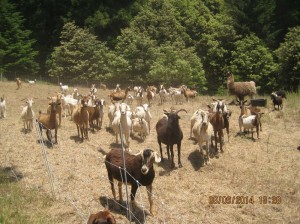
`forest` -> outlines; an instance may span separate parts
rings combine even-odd
[[[226,89],[226,72],[230,70],[235,76],[236,81],[254,80],[261,93],[267,93],[279,88],[289,91],[298,91],[300,75],[300,1],[296,0],[142,0],[29,0],[0,0],[0,72],[2,77],[12,80],[18,77],[24,78],[55,77],[65,80],[96,80],[107,82],[118,80],[157,84],[176,85],[184,84],[193,85],[202,93],[223,93]]]

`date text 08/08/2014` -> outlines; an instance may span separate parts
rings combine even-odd
[[[209,196],[209,204],[281,204],[282,200],[281,201],[281,196],[266,196],[266,195],[254,197],[255,196],[225,196],[211,195],[213,196]]]

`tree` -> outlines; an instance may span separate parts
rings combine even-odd
[[[284,89],[293,91],[297,91],[299,87],[300,77],[300,26],[296,26],[298,27],[291,28],[284,38],[284,42],[280,44],[280,46],[275,52],[275,56],[276,54],[279,64],[279,73],[277,81],[277,86]]]
[[[255,81],[257,86],[263,91],[270,91],[273,87],[276,81],[274,75],[277,70],[277,66],[270,51],[257,36],[251,34],[240,40],[235,43],[235,49],[232,53],[232,60],[230,64],[230,68],[235,76],[237,82],[239,80],[244,81]]]
[[[95,36],[86,29],[79,28],[73,23],[66,23],[61,33],[61,45],[55,48],[48,63],[49,65],[49,74],[50,76],[81,80],[96,79],[102,80],[111,78],[113,72],[117,73],[116,64],[118,64],[119,69],[125,62],[106,47],[104,43],[97,40]]]
[[[35,61],[35,58],[38,52],[33,50],[33,45],[36,41],[30,38],[31,31],[24,29],[23,25],[24,21],[23,17],[16,10],[14,5],[10,3],[6,0],[2,0],[0,3],[0,68],[0,72],[7,73],[20,74],[24,74],[28,75],[35,74],[38,70],[38,65]]]
[[[188,44],[191,44],[191,40],[185,29],[178,19],[178,13],[174,7],[169,1],[151,0],[144,9],[132,21],[129,28],[123,30],[121,35],[118,39],[118,43],[116,46],[116,52],[122,56],[129,64],[127,72],[129,79],[148,81],[146,82],[163,82],[167,84],[197,84],[201,90],[205,89],[206,82],[200,58],[196,54],[194,48],[188,47]]]

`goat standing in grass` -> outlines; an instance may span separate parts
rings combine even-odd
[[[135,197],[137,190],[140,186],[146,186],[149,200],[150,204],[150,213],[153,214],[152,184],[154,180],[155,176],[155,172],[153,167],[153,163],[159,163],[161,160],[157,153],[151,149],[144,149],[139,153],[135,155],[125,152],[125,161],[126,167],[124,167],[123,161],[122,148],[114,148],[108,153],[105,158],[105,165],[107,170],[113,196],[116,201],[116,194],[114,186],[114,179],[118,180],[119,196],[120,201],[123,201],[122,192],[122,184],[125,180],[124,177],[126,176],[127,182],[131,185],[130,202],[130,208],[132,212],[135,204]]]
[[[164,114],[168,117],[164,117],[159,120],[156,125],[157,139],[160,148],[161,158],[163,162],[163,158],[161,142],[167,145],[167,151],[168,159],[170,159],[170,150],[171,152],[171,157],[172,161],[171,164],[171,168],[174,168],[175,164],[174,162],[174,158],[173,145],[177,143],[178,157],[178,167],[182,167],[180,156],[181,144],[181,142],[183,138],[183,134],[181,129],[179,125],[179,121],[180,117],[179,118],[178,114],[181,110],[182,111],[188,112],[184,109],[180,109],[179,111],[173,112],[174,111],[168,112],[166,110]]]
[[[31,131],[33,127],[33,121],[35,114],[33,110],[32,111],[33,100],[32,98],[28,98],[26,102],[26,106],[23,107],[21,114],[21,119],[23,120],[24,124],[24,128],[25,132],[27,130]]]
[[[6,116],[6,103],[4,95],[0,98],[0,118],[5,118]]]
[[[214,136],[216,151],[218,151],[217,143],[219,138],[220,147],[220,151],[223,152],[223,147],[222,149],[223,143],[223,139],[224,135],[223,134],[223,130],[225,127],[224,116],[224,112],[226,112],[227,108],[225,104],[225,100],[217,100],[216,105],[216,109],[215,107],[216,112],[211,112],[210,115],[210,123],[212,124],[214,133]]]
[[[81,138],[83,142],[84,138],[88,139],[88,135],[89,117],[89,113],[87,107],[87,98],[85,98],[81,100],[81,105],[77,105],[75,109],[73,110],[72,117],[73,122],[75,123],[77,128],[78,136],[80,139],[80,135],[81,133]]]
[[[57,143],[57,136],[58,124],[58,120],[56,116],[56,112],[57,108],[60,104],[55,101],[53,101],[49,103],[50,109],[50,113],[41,113],[41,111],[39,112],[39,116],[37,120],[38,124],[39,124],[40,130],[42,133],[42,129],[46,129],[46,134],[49,141],[52,142],[51,135],[51,130],[55,129],[55,142],[53,143]]]

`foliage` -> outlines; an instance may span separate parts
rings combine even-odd
[[[167,1],[150,0],[148,4],[132,21],[129,28],[124,30],[119,38],[116,47],[116,53],[120,55],[127,61],[129,66],[127,71],[129,79],[140,80],[157,83],[162,82],[169,84],[179,84],[183,83],[190,84],[196,84],[200,86],[202,90],[205,89],[205,81],[204,72],[202,67],[201,60],[196,54],[194,49],[188,46],[191,40],[185,29],[178,19],[178,13],[172,4]]]
[[[231,71],[235,74],[236,81],[240,80],[243,81],[255,81],[257,86],[260,86],[262,90],[270,90],[275,83],[275,79],[274,74],[277,69],[276,63],[274,63],[273,57],[269,49],[265,47],[261,40],[253,34],[251,34],[240,40],[235,43],[235,49],[232,53],[232,60],[230,66]]]
[[[110,78],[117,62],[119,68],[124,62],[107,48],[104,43],[97,40],[95,35],[90,34],[88,30],[77,27],[74,23],[66,23],[61,33],[61,45],[55,48],[48,63],[50,68],[49,73],[50,76],[81,80],[94,79],[104,80]]]
[[[38,52],[33,50],[33,45],[36,41],[30,38],[31,31],[25,29],[23,25],[24,21],[23,17],[16,10],[14,5],[5,0],[0,1],[0,72],[6,73],[23,74],[27,74],[36,73],[39,67],[35,60],[35,58]]]
[[[279,70],[278,80],[277,85],[280,87],[288,90],[297,91],[299,87],[300,77],[300,26],[296,26],[298,27],[291,28],[285,37],[284,41],[276,51],[275,53],[278,59],[280,69]]]

